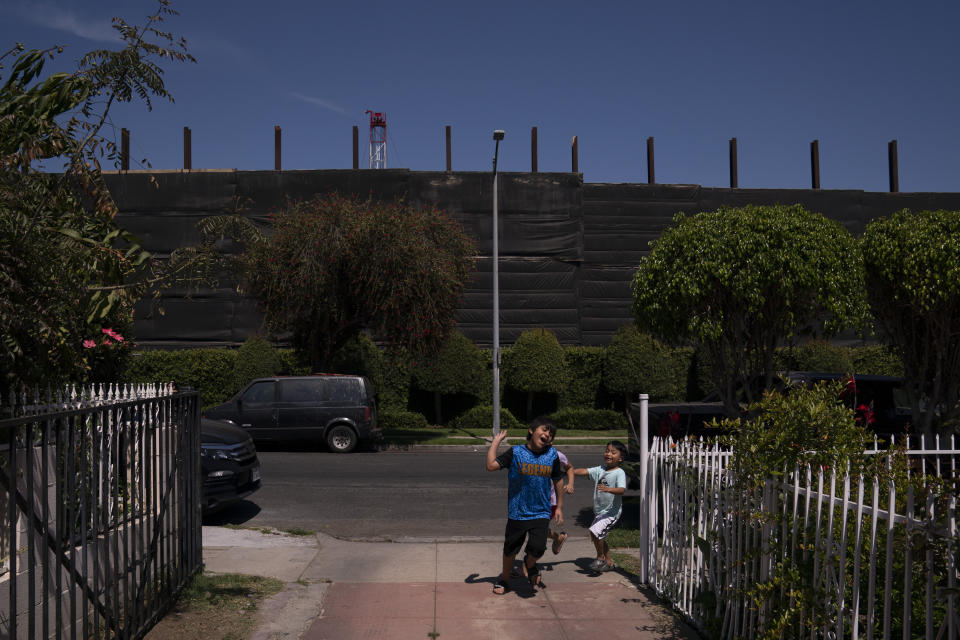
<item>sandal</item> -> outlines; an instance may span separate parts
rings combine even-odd
[[[508,582],[500,578],[495,584],[493,588],[493,593],[496,595],[503,595],[509,592],[511,588]]]
[[[565,532],[560,532],[554,540],[552,544],[552,551],[554,555],[559,553],[564,543],[568,536]]]

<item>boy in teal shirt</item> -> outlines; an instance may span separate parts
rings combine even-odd
[[[621,441],[614,440],[607,443],[604,453],[604,465],[590,468],[578,468],[573,472],[577,476],[589,476],[595,482],[594,499],[594,509],[595,517],[589,529],[597,554],[596,560],[590,565],[590,569],[598,572],[616,569],[616,564],[612,561],[606,536],[620,518],[622,511],[622,496],[627,489],[626,473],[620,467],[627,453],[625,445]]]

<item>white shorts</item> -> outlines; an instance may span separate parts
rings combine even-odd
[[[593,535],[602,540],[605,539],[610,530],[612,529],[619,519],[619,516],[600,515],[596,517],[591,525],[590,524],[589,530]]]

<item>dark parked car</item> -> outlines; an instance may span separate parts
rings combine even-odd
[[[250,436],[241,429],[223,422],[202,418],[201,422],[200,437],[201,466],[203,482],[202,489],[202,504],[204,513],[214,512],[231,503],[241,500],[259,489],[261,484],[260,465],[254,444]]]
[[[345,453],[352,451],[359,442],[378,439],[382,434],[378,423],[374,388],[366,377],[353,375],[320,374],[312,376],[264,378],[254,380],[229,401],[206,411],[205,417],[229,422],[243,429],[257,441],[323,440],[331,451]]]

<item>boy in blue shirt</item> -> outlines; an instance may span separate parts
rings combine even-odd
[[[607,443],[604,453],[604,465],[590,468],[578,468],[573,471],[576,476],[588,476],[595,482],[594,499],[594,509],[595,517],[589,529],[597,554],[596,560],[590,565],[590,569],[597,572],[614,570],[616,566],[610,556],[610,552],[606,537],[621,516],[622,508],[622,497],[627,487],[626,474],[620,466],[627,454],[626,446],[620,441],[614,440]]]
[[[536,562],[545,553],[551,512],[551,485],[557,493],[556,517],[558,525],[562,525],[563,479],[565,470],[552,443],[557,431],[556,424],[541,416],[530,423],[525,444],[513,446],[498,456],[497,449],[507,436],[507,431],[500,431],[492,440],[486,456],[487,471],[509,469],[508,502],[508,519],[506,527],[501,575],[493,590],[495,594],[502,595],[510,590],[509,578],[516,556],[526,539],[524,566],[528,579],[533,586],[540,586],[540,575]]]

